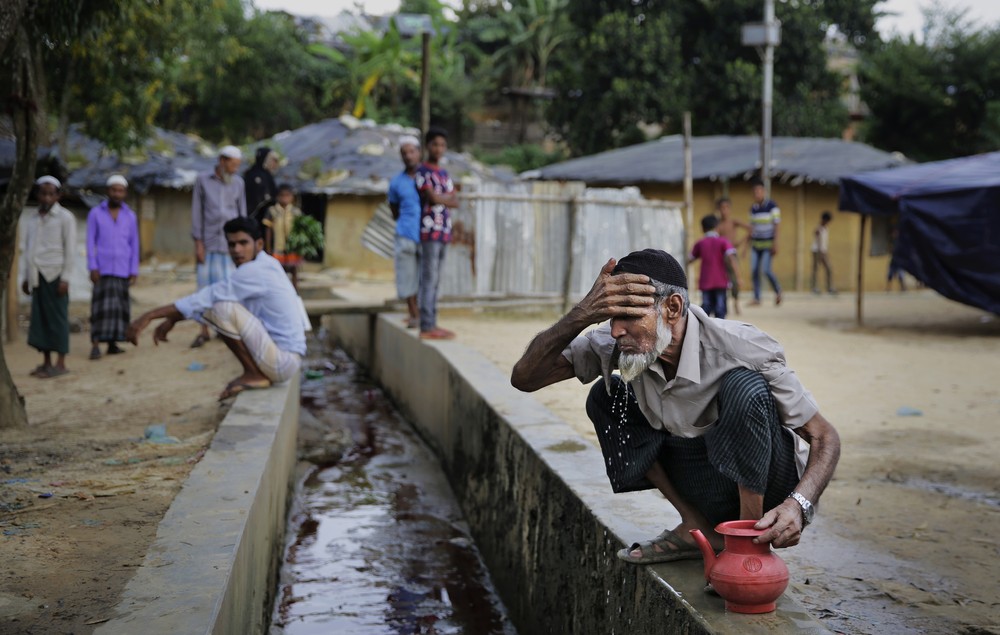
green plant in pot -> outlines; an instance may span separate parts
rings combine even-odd
[[[324,244],[324,235],[322,225],[316,220],[309,216],[303,215],[295,218],[293,225],[286,242],[286,252],[296,254],[306,259],[316,259]]]

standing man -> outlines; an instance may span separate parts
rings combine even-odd
[[[192,201],[192,236],[195,248],[197,282],[199,290],[225,279],[236,269],[229,255],[223,228],[226,222],[234,218],[247,216],[244,182],[238,174],[242,156],[240,149],[230,145],[221,148],[218,162],[213,171],[199,175],[194,186]],[[208,328],[203,322],[200,333],[191,344],[192,348],[200,347],[210,339]]]
[[[417,137],[410,135],[405,135],[399,138],[401,158],[405,168],[391,180],[388,193],[388,201],[396,226],[394,253],[397,297],[406,301],[408,313],[407,328],[416,328],[420,323],[417,298],[420,274],[420,254],[421,198],[414,180],[422,157],[420,143]]]
[[[87,251],[88,267],[93,285],[90,322],[92,347],[89,358],[94,361],[102,357],[98,342],[106,342],[109,356],[125,352],[116,343],[125,341],[125,332],[130,319],[129,287],[135,282],[139,271],[139,239],[137,217],[124,201],[127,191],[127,181],[123,176],[115,174],[107,179],[107,199],[89,211],[87,223]]]
[[[276,200],[277,190],[274,174],[277,170],[279,165],[278,154],[268,147],[264,146],[257,149],[255,156],[255,164],[244,174],[246,205],[249,216],[258,220],[262,219],[269,204]]]
[[[65,357],[69,349],[69,333],[68,310],[69,279],[72,272],[76,234],[75,219],[71,213],[59,204],[61,184],[56,178],[47,175],[36,179],[38,209],[26,217],[22,235],[20,269],[24,274],[21,287],[23,292],[32,297],[28,344],[43,353],[43,363],[32,371],[31,375],[40,378],[50,378],[66,374]],[[56,363],[52,364],[52,352],[58,355]]]
[[[767,198],[763,182],[755,177],[751,184],[754,201],[750,211],[751,240],[751,263],[754,299],[750,306],[759,306],[761,302],[760,274],[762,269],[776,294],[775,304],[780,306],[782,299],[781,287],[771,268],[772,257],[777,256],[780,221],[780,209],[774,201]]]
[[[710,318],[698,307],[689,305],[684,268],[665,251],[648,249],[605,263],[589,294],[558,322],[535,337],[513,369],[511,385],[529,392],[574,377],[586,384],[601,376],[590,390],[585,409],[594,424],[604,457],[606,470],[615,493],[656,488],[678,511],[682,523],[649,540],[619,551],[618,558],[636,564],[702,558],[688,530],[700,529],[718,550],[724,545],[713,527],[724,520],[757,519],[756,528],[767,530],[754,541],[784,548],[798,543],[804,528],[812,521],[817,501],[831,479],[840,454],[839,436],[787,363],[780,343],[750,324]]]
[[[426,339],[451,339],[455,337],[455,333],[437,326],[437,298],[441,271],[447,246],[450,241],[452,225],[449,209],[458,207],[458,201],[453,182],[441,163],[447,151],[447,134],[439,128],[431,128],[425,135],[427,160],[416,169],[415,182],[421,197],[422,211],[420,230],[421,250],[420,257],[421,271],[419,287],[420,337]]]
[[[824,211],[821,216],[821,221],[814,231],[814,239],[811,248],[813,258],[812,275],[812,290],[815,295],[820,293],[817,276],[819,265],[824,268],[826,276],[826,284],[828,293],[832,295],[837,293],[832,284],[832,271],[828,253],[829,245],[828,226],[832,219],[832,214],[828,211]]]

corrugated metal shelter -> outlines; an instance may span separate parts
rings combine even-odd
[[[904,157],[878,150],[864,144],[836,139],[777,137],[773,140],[772,197],[782,209],[780,251],[774,262],[774,269],[784,287],[801,290],[810,288],[812,233],[823,211],[837,209],[839,180],[846,175],[863,171],[890,168],[909,163]],[[635,185],[647,199],[683,200],[684,157],[682,136],[668,136],[653,141],[566,161],[522,174],[526,178],[550,181],[582,180],[589,186],[602,187]],[[731,198],[735,217],[747,220],[752,198],[746,181],[760,171],[760,139],[754,136],[708,136],[691,138],[694,201],[692,237],[701,236],[699,218],[714,212],[716,198],[724,196]],[[851,215],[838,215],[830,227],[830,252],[833,263],[835,286],[842,289],[854,288],[858,265],[852,254],[857,252],[858,218]],[[864,283],[869,288],[881,288],[883,278],[878,266],[868,266]],[[749,258],[741,258],[745,284],[749,280]]]

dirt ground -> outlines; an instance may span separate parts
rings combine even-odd
[[[154,538],[158,523],[207,445],[228,408],[215,401],[226,381],[239,372],[239,365],[217,339],[198,350],[187,348],[197,331],[195,324],[186,322],[174,329],[169,345],[152,346],[150,330],[137,349],[128,344],[126,354],[88,362],[89,338],[86,332],[72,334],[67,376],[42,380],[28,376],[42,356],[25,344],[26,328],[18,342],[4,347],[8,365],[26,401],[30,424],[27,429],[3,430],[0,462],[0,547],[5,565],[0,573],[0,633],[87,634],[106,617]],[[133,315],[194,290],[193,281],[147,283],[134,287]],[[163,444],[144,441],[145,426],[162,423],[177,443]],[[71,304],[71,318],[86,318],[90,306]],[[204,365],[203,370],[186,370],[193,361]]]
[[[943,299],[928,290],[899,294],[868,294],[865,329],[854,326],[854,296],[791,295],[781,307],[744,308],[742,318],[770,333],[785,346],[788,361],[842,436],[842,457],[835,477],[824,495],[816,523],[807,530],[801,546],[781,552],[790,565],[794,592],[829,628],[846,633],[1000,633],[1000,462],[1000,426],[1000,318]],[[458,332],[461,343],[474,346],[507,372],[535,333],[551,324],[553,316],[482,315],[445,315],[441,324]],[[537,398],[596,444],[596,438],[584,410],[585,388],[573,379],[537,392]],[[919,410],[920,415],[903,416],[903,409]]]
[[[842,435],[843,453],[837,474],[822,500],[819,516],[799,547],[782,552],[792,571],[793,593],[832,629],[843,633],[1000,633],[1000,537],[995,529],[1000,521],[1000,431],[996,426],[1000,405],[1000,319],[921,291],[904,294],[870,294],[866,303],[867,327],[855,328],[853,296],[826,297],[790,294],[782,307],[745,308],[743,317],[776,337],[785,346],[788,360]],[[154,537],[157,524],[226,412],[215,400],[225,381],[239,371],[236,363],[217,340],[197,351],[186,347],[196,332],[193,323],[178,326],[169,345],[154,348],[148,338],[125,355],[89,362],[86,333],[73,334],[68,376],[42,381],[27,376],[40,357],[22,341],[4,347],[10,367],[26,400],[31,424],[26,430],[4,431],[0,453],[0,541],[7,566],[0,575],[0,633],[87,633],[106,616]],[[441,322],[507,372],[533,335],[553,322],[555,314],[481,313],[445,311]],[[538,392],[535,396],[596,444],[582,405],[586,388],[571,380]],[[192,290],[192,281],[159,282],[134,288],[134,314]],[[162,422],[179,444],[161,445],[141,441],[146,425]],[[387,297],[392,286],[380,284],[363,288],[359,295]],[[88,307],[74,304],[72,314],[85,317]],[[919,416],[901,416],[900,408],[919,409]],[[205,365],[202,371],[186,371],[193,361]]]

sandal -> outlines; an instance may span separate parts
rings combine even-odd
[[[685,542],[672,530],[667,529],[655,538],[645,542],[632,544],[629,548],[618,551],[617,556],[623,561],[635,564],[648,564],[693,559],[699,559],[703,557],[699,547]],[[630,553],[638,549],[642,556],[636,557]],[[659,551],[654,547],[659,547]]]
[[[89,360],[98,360],[103,356],[98,346],[93,346],[89,355]]]
[[[202,334],[199,334],[191,344],[189,348],[199,348],[209,341],[211,341],[209,337]]]

